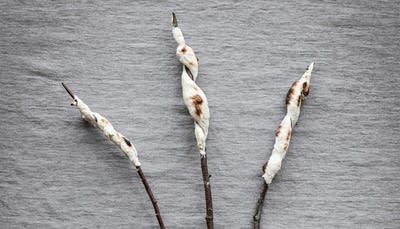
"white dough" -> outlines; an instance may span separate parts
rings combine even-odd
[[[198,61],[196,56],[192,48],[186,44],[183,36],[182,32],[179,27],[174,27],[173,25],[172,32],[174,37],[178,44],[177,51],[177,56],[178,60],[182,63],[183,68],[181,77],[182,87],[182,93],[184,102],[187,107],[190,114],[194,120],[195,130],[195,134],[197,142],[197,146],[201,155],[204,156],[206,155],[206,141],[208,133],[210,115],[207,98],[205,94],[199,86],[195,82],[197,78],[198,74]]]
[[[287,112],[279,127],[275,132],[276,137],[274,147],[271,154],[266,166],[265,166],[263,178],[267,184],[270,184],[277,173],[280,170],[282,162],[286,154],[290,141],[293,128],[297,122],[300,114],[301,103],[303,99],[307,96],[310,87],[311,73],[313,69],[313,63],[311,63],[306,71],[299,80],[294,83],[290,89],[287,96]]]
[[[137,151],[132,143],[124,136],[120,133],[116,131],[110,122],[103,116],[95,112],[92,112],[88,106],[81,100],[76,96],[74,96],[74,100],[72,105],[77,107],[80,111],[82,118],[87,121],[92,125],[96,127],[102,131],[104,135],[108,138],[115,144],[120,147],[120,148],[128,157],[133,164],[137,167],[141,165],[138,158]]]

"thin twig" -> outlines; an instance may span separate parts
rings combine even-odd
[[[172,26],[174,27],[178,27],[178,24],[176,16],[174,12],[172,12]]]
[[[68,93],[74,100],[75,96],[71,90],[62,82],[62,85]]]
[[[212,200],[211,187],[209,179],[212,176],[208,174],[207,156],[205,155],[201,155],[201,164],[202,174],[204,186],[206,205],[206,217],[205,217],[208,229],[212,229],[214,228],[213,221],[213,207]]]
[[[254,229],[260,229],[261,216],[263,208],[265,198],[268,188],[268,184],[264,182],[263,183],[263,187],[258,200],[257,202],[256,209],[255,213],[253,217]]]
[[[144,174],[140,166],[138,166],[137,168],[136,166],[137,172],[142,182],[149,197],[152,203],[160,228],[160,229],[164,229],[165,228],[164,223],[162,219],[159,207],[150,187]]]

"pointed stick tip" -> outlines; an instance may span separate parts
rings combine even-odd
[[[174,12],[172,12],[172,26],[174,27],[178,27],[178,24],[176,16]]]
[[[62,82],[63,83],[61,83],[64,88],[70,96],[74,99],[75,99],[75,96],[72,92],[66,85],[66,84]]]

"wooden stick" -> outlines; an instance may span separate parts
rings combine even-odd
[[[72,91],[62,82],[62,85],[70,96],[74,99],[75,97]]]
[[[107,137],[123,151],[127,155],[129,159],[135,166],[138,174],[153,205],[160,228],[161,229],[165,229],[165,228],[157,202],[153,194],[145,176],[141,168],[141,164],[138,159],[136,149],[132,143],[123,135],[115,130],[111,123],[103,116],[95,112],[92,112],[88,106],[81,100],[62,82],[62,85],[71,97],[72,97],[73,101],[71,105],[75,106],[79,109],[83,119],[87,121],[95,127],[101,130],[106,137]]]
[[[255,213],[253,217],[254,229],[260,229],[261,216],[264,203],[265,198],[268,188],[268,184],[264,182],[263,183],[263,187],[258,200],[257,202],[256,209]]]
[[[159,208],[156,200],[149,185],[145,176],[140,166],[136,166],[137,172],[142,182],[149,197],[152,203],[160,228],[163,229],[165,228],[163,220],[161,216],[160,210]]]
[[[178,24],[176,16],[174,12],[172,12],[172,26],[174,27],[178,27]]]
[[[214,228],[213,221],[213,207],[212,200],[211,187],[209,179],[212,176],[208,174],[208,170],[207,159],[206,155],[201,155],[201,164],[202,174],[204,186],[206,205],[206,217],[205,217],[208,229],[212,229]]]

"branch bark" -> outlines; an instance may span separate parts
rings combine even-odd
[[[161,215],[159,207],[155,198],[150,187],[144,174],[140,166],[136,166],[137,172],[142,182],[149,197],[152,203],[160,228],[161,229],[165,229],[164,223],[162,218]]]
[[[268,184],[264,182],[263,183],[263,187],[258,200],[257,202],[255,214],[253,216],[254,229],[260,229],[261,217],[262,212],[265,198],[268,188]]]
[[[206,155],[201,155],[201,164],[202,174],[204,186],[206,205],[206,217],[205,217],[208,229],[212,229],[214,228],[213,221],[213,211],[212,196],[211,189],[210,180],[209,180],[211,176],[208,172],[207,157]]]

